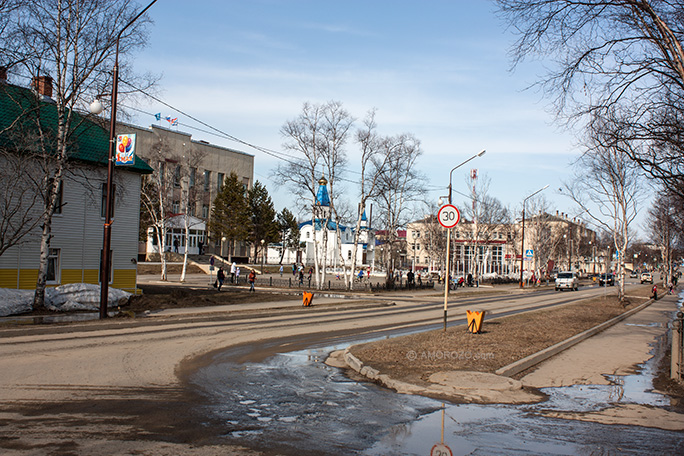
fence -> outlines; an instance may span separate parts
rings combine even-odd
[[[394,285],[388,287],[384,281],[363,280],[359,282],[355,280],[353,291],[363,291],[398,290],[427,289],[434,288],[435,284],[433,281],[427,281],[419,284],[417,283],[410,284],[405,280],[395,281]],[[316,290],[315,279],[306,277],[301,281],[294,276],[287,278],[265,277],[257,278],[256,285],[261,287],[290,288],[308,290]],[[327,279],[322,289],[327,290],[349,291],[348,284],[343,279]],[[236,285],[248,285],[246,276],[242,275],[236,279]],[[226,284],[230,284],[230,275],[226,279]]]

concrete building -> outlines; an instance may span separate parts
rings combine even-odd
[[[167,181],[165,198],[169,202],[168,212],[171,217],[183,213],[183,191],[187,194],[189,205],[188,215],[202,221],[205,225],[210,220],[213,202],[227,176],[234,172],[246,190],[251,188],[254,182],[254,156],[244,152],[212,144],[206,141],[192,139],[191,134],[156,125],[152,125],[147,128],[128,124],[119,124],[117,128],[120,133],[136,134],[138,154],[150,164],[157,173],[161,172]],[[201,242],[207,251],[219,254],[228,255],[221,248],[221,239],[211,239],[211,233],[206,232],[210,237],[197,239],[195,244]],[[247,243],[241,242],[235,246],[234,257],[245,257],[249,255]],[[173,238],[173,230],[179,230],[178,225],[167,228],[166,236]],[[147,241],[148,253],[152,253],[151,247],[155,244],[151,239]]]

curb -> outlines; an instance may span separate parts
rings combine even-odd
[[[522,359],[501,368],[494,372],[498,375],[510,377],[530,368],[567,349],[622,321],[632,315],[651,305],[654,301],[651,299],[639,306],[594,327]]]

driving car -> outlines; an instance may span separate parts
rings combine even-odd
[[[638,276],[638,275],[637,271],[632,271],[630,274],[630,278],[637,278]]]
[[[555,281],[555,290],[558,291],[562,289],[568,289],[572,290],[577,291],[579,287],[579,281],[576,274],[570,271],[565,272],[558,272]]]
[[[598,280],[599,286],[609,285],[610,286],[614,286],[615,284],[614,273],[610,273],[606,274],[604,273],[600,275]]]
[[[646,282],[653,284],[653,277],[651,273],[649,272],[645,272],[641,274],[640,279],[640,280],[642,284]]]

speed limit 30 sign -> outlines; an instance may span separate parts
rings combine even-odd
[[[452,228],[458,224],[460,220],[460,213],[454,205],[450,204],[446,204],[439,209],[438,214],[438,218],[439,222],[443,227],[448,228]]]

